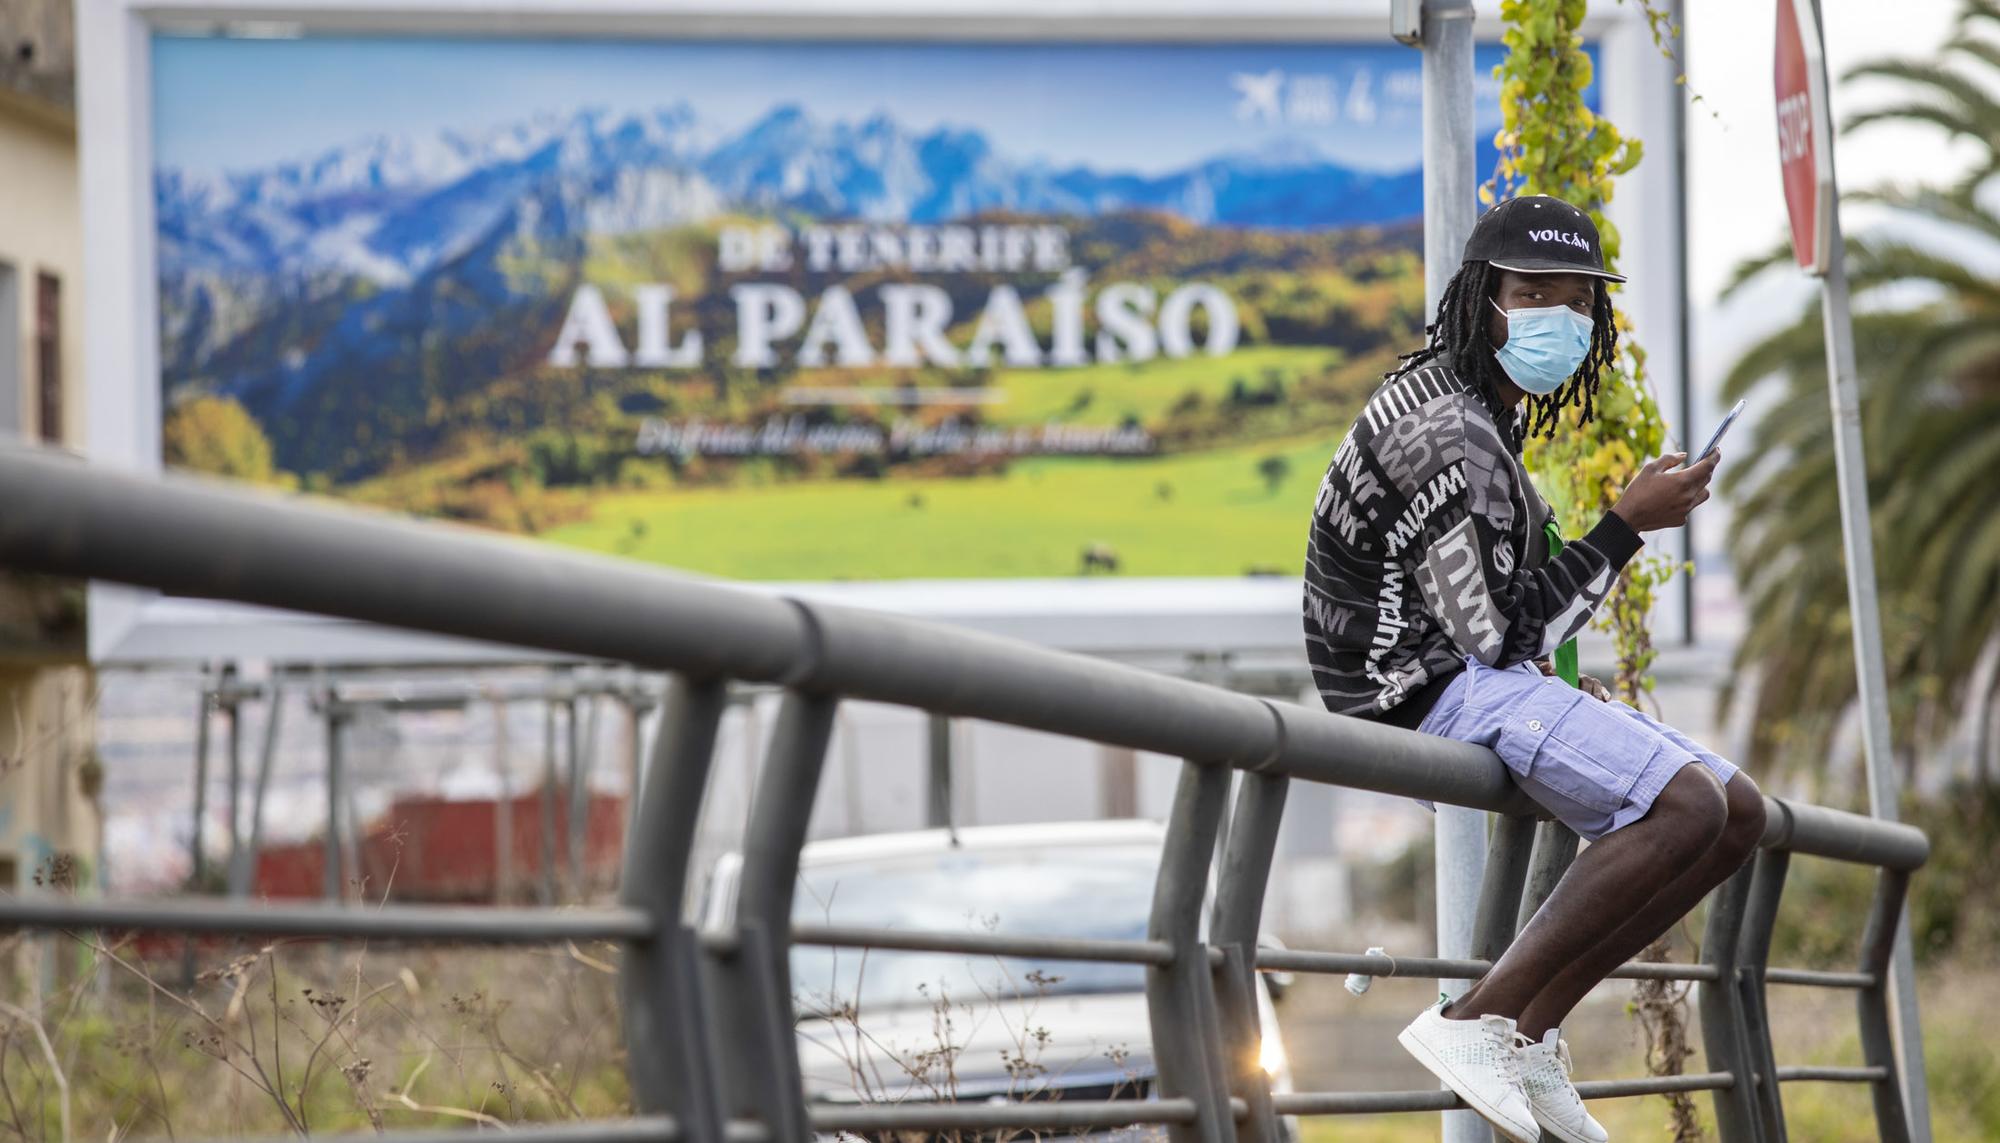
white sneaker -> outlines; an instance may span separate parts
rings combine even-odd
[[[1535,1119],[1548,1133],[1564,1143],[1606,1143],[1608,1136],[1605,1130],[1587,1111],[1570,1078],[1572,1066],[1566,1041],[1561,1040],[1558,1029],[1550,1029],[1539,1043],[1526,1040],[1520,1050],[1523,1085]]]
[[[1441,1016],[1449,998],[1441,996],[1438,1002],[1418,1015],[1398,1036],[1399,1043],[1470,1107],[1516,1143],[1538,1143],[1541,1130],[1523,1088],[1514,1020],[1491,1014],[1471,1020],[1451,1020]]]

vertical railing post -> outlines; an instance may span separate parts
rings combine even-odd
[[[540,799],[540,904],[553,905],[557,900],[555,838],[558,820],[556,801],[557,777],[557,757],[556,699],[545,697],[544,760]]]
[[[207,810],[207,785],[211,730],[212,690],[206,671],[201,682],[198,704],[190,845],[190,881],[195,892],[200,893],[206,870],[205,839],[205,821]]]
[[[258,858],[261,852],[264,823],[264,809],[278,745],[284,698],[283,686],[277,674],[273,672],[267,691],[267,715],[256,776],[251,798],[248,841],[230,873],[230,896],[241,899],[248,896],[254,884]]]
[[[1474,959],[1497,961],[1510,945],[1517,931],[1517,920],[1534,845],[1536,825],[1534,817],[1523,815],[1496,815],[1491,822],[1488,841],[1488,854],[1475,916],[1471,954]]]
[[[1560,821],[1545,821],[1537,824],[1528,877],[1517,916],[1515,932],[1521,931],[1549,897],[1575,858],[1579,847],[1579,836]]]
[[[792,908],[798,869],[838,703],[835,696],[791,690],[786,693],[757,787],[745,840],[735,917],[736,946],[731,953],[708,961],[712,974],[708,992],[719,1008],[715,1025],[729,1117],[762,1121],[773,1140],[802,1140],[811,1138],[798,1059],[789,957]]]
[[[926,822],[927,828],[947,828],[954,824],[953,805],[953,721],[948,715],[930,714],[927,723]]]
[[[347,715],[336,693],[329,691],[325,706],[327,814],[323,878],[323,897],[329,901],[338,901],[342,898],[343,868],[342,804],[345,796],[343,745],[343,726]]]
[[[683,917],[691,854],[699,815],[712,766],[718,727],[728,701],[725,681],[676,679],[669,690],[653,763],[643,784],[630,795],[639,808],[626,840],[620,895],[622,904],[645,910],[653,923],[649,939],[628,944],[619,981],[624,1000],[624,1029],[634,1104],[641,1112],[673,1114],[687,1143],[720,1143],[723,1133],[716,1063],[699,978],[699,951],[696,933]]]
[[[1238,787],[1234,813],[1222,840],[1223,854],[1210,927],[1210,941],[1225,952],[1225,962],[1216,978],[1220,1028],[1229,1092],[1247,1101],[1248,1115],[1238,1132],[1242,1143],[1278,1143],[1284,1136],[1271,1102],[1270,1077],[1261,1066],[1263,1030],[1257,992],[1263,985],[1255,968],[1261,917],[1290,779],[1278,775],[1244,774]]]
[[[241,695],[238,691],[233,666],[224,676],[224,709],[226,716],[226,762],[228,777],[228,860],[225,869],[225,883],[232,891],[234,877],[241,860],[242,844],[242,778]]]
[[[565,701],[567,742],[568,788],[567,866],[572,895],[579,901],[586,898],[586,868],[588,821],[589,756],[595,735],[585,736],[578,719],[578,697],[572,693]],[[594,721],[595,701],[586,699],[586,709]]]
[[[1713,1092],[1720,1143],[1763,1143],[1752,1072],[1756,1061],[1747,1039],[1737,978],[1740,935],[1748,902],[1753,866],[1747,865],[1711,893],[1703,943],[1703,962],[1717,969],[1717,980],[1700,985],[1699,1008],[1706,1058],[1711,1070],[1728,1072],[1735,1078],[1731,1087]]]
[[[1170,964],[1149,966],[1146,973],[1148,1007],[1159,1090],[1163,1097],[1193,1099],[1198,1110],[1194,1124],[1172,1124],[1169,1134],[1174,1143],[1234,1143],[1236,1136],[1214,996],[1214,978],[1201,932],[1202,912],[1222,817],[1227,804],[1232,772],[1227,765],[1184,761],[1166,832],[1149,923],[1149,938],[1172,946],[1174,957]]]
[[[1760,849],[1751,865],[1751,880],[1738,947],[1735,986],[1739,995],[1745,1039],[1749,1047],[1751,1068],[1755,1077],[1754,1094],[1765,1143],[1786,1143],[1787,1136],[1768,1013],[1764,975],[1790,857],[1788,850]]]
[[[1535,818],[1524,815],[1492,815],[1488,836],[1488,852],[1475,913],[1470,957],[1496,963],[1510,945],[1517,932],[1517,921],[1532,854],[1535,835]],[[1505,1138],[1494,1130],[1490,1137],[1497,1143]]]
[[[1879,873],[1877,888],[1862,942],[1861,970],[1872,974],[1875,983],[1859,992],[1857,999],[1864,1061],[1869,1065],[1885,1068],[1885,1077],[1870,1083],[1880,1139],[1885,1143],[1908,1143],[1913,1136],[1903,1097],[1893,1035],[1889,988],[1896,934],[1901,921],[1909,874],[1885,869]],[[1904,1042],[1905,1052],[1922,1052],[1923,1044]]]

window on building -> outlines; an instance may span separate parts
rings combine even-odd
[[[10,437],[20,432],[22,427],[23,388],[21,372],[23,357],[20,335],[20,301],[18,276],[14,266],[0,260],[0,437]]]
[[[55,275],[43,272],[37,275],[36,313],[35,317],[40,436],[45,442],[61,443],[63,439],[64,412],[63,405],[62,366],[60,355],[60,281]]]

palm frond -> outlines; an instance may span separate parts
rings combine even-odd
[[[1764,252],[1741,260],[1732,270],[1720,293],[1720,297],[1726,299],[1749,281],[1771,267],[1790,262],[1793,255],[1790,239],[1787,235]]]
[[[1851,114],[1840,127],[1842,134],[1851,134],[1876,123],[1891,122],[1924,122],[1939,127],[1952,137],[1965,137],[1986,141],[1986,133],[1982,125],[1951,109],[1927,102],[1909,102],[1874,108]]]
[[[1844,81],[1868,78],[1899,80],[1921,89],[1928,89],[1943,100],[1938,106],[1949,108],[1954,114],[1971,123],[1986,125],[2000,124],[2000,105],[1979,84],[1955,71],[1950,65],[1933,61],[1897,60],[1876,60],[1857,65],[1844,74]]]

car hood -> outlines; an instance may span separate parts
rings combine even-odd
[[[1143,992],[1043,996],[952,1005],[946,1012],[927,1006],[863,1009],[854,1020],[810,1018],[798,1023],[798,1047],[807,1097],[820,1101],[981,1099],[999,1096],[1031,1097],[1039,1093],[1089,1087],[1094,1098],[1133,1094],[1130,1089],[1153,1075],[1147,1005]]]

